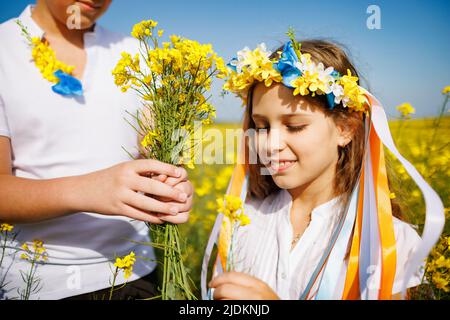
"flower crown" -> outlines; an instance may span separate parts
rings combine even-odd
[[[248,90],[255,81],[262,82],[268,87],[274,82],[282,83],[287,87],[292,88],[294,96],[299,94],[303,96],[310,94],[314,97],[316,95],[326,95],[328,105],[331,110],[340,103],[351,111],[368,111],[368,102],[365,94],[366,90],[358,85],[358,77],[352,76],[351,71],[347,69],[347,75],[342,75],[331,67],[325,68],[322,62],[317,64],[311,60],[310,54],[300,52],[301,44],[296,41],[293,32],[289,30],[288,35],[291,39],[284,46],[282,52],[278,52],[279,59],[270,59],[271,52],[267,51],[264,43],[258,45],[256,49],[252,51],[247,47],[237,53],[237,58],[233,58],[227,66],[232,70],[224,86],[224,90],[234,93],[246,102]]]

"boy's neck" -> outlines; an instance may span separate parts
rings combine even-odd
[[[37,1],[36,5],[32,11],[32,18],[39,26],[45,33],[47,37],[56,38],[63,38],[67,41],[72,43],[78,46],[83,46],[84,38],[84,33],[88,32],[93,28],[80,30],[76,29],[68,29],[66,24],[62,23],[55,18],[50,12],[47,7],[44,1]]]

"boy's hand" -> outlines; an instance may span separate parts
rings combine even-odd
[[[129,161],[84,176],[78,190],[78,195],[73,201],[80,211],[89,211],[109,215],[120,215],[151,223],[160,224],[166,221],[174,223],[182,223],[187,221],[192,204],[193,189],[191,183],[187,181],[187,173],[185,169],[181,168],[155,160],[142,159]],[[162,175],[167,183],[154,178]]]

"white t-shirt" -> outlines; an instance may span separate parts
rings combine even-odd
[[[261,200],[253,199],[248,197],[244,205],[244,211],[249,217],[251,221],[249,225],[239,228],[234,242],[235,262],[235,270],[253,275],[267,283],[281,298],[294,300],[298,299],[305,289],[328,244],[335,226],[339,219],[338,197],[318,206],[312,210],[310,223],[291,252],[291,244],[293,237],[293,231],[290,216],[292,198],[287,190],[283,189]],[[420,238],[415,230],[408,224],[394,217],[393,221],[396,241],[396,271],[393,289],[393,294],[400,292],[405,270],[405,265],[413,249],[418,245]],[[418,270],[409,281],[407,287],[420,285],[423,274],[422,270]],[[342,262],[339,286],[345,284],[345,273],[347,261]],[[315,292],[316,285],[311,292]],[[333,298],[340,299],[340,295]]]
[[[82,81],[84,95],[80,98],[67,98],[51,91],[52,83],[43,78],[31,58],[31,51],[14,18],[0,25],[0,37],[2,44],[0,48],[0,135],[10,137],[12,148],[12,166],[14,176],[36,179],[46,179],[84,174],[106,168],[131,159],[122,148],[137,156],[137,135],[133,128],[125,121],[124,117],[133,123],[133,118],[124,111],[135,113],[140,104],[137,95],[132,92],[123,93],[115,86],[112,71],[122,51],[133,53],[138,51],[138,42],[130,37],[111,32],[97,25],[94,31],[85,34],[84,39],[87,61]],[[154,260],[154,250],[148,246],[134,243],[130,241],[149,242],[148,229],[144,223],[119,216],[108,216],[86,212],[74,214],[37,223],[15,225],[15,231],[20,231],[15,243],[8,243],[12,247],[38,239],[43,240],[49,255],[48,262],[38,267],[37,276],[41,279],[42,289],[30,298],[35,299],[58,299],[102,289],[110,286],[112,263],[116,256],[126,255],[132,250],[139,256]],[[29,263],[20,259],[20,251],[15,256],[11,248],[2,265],[2,278],[8,268],[3,295],[8,298],[18,297],[17,288],[25,287],[19,272],[29,270]],[[138,258],[128,282],[142,277],[154,270],[156,263]],[[41,37],[44,33],[31,17],[32,6],[28,6],[19,17],[32,36]],[[124,279],[121,272],[115,284],[123,283]]]

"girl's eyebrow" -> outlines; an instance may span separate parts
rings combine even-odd
[[[283,114],[279,116],[279,118],[284,119],[294,117],[307,117],[305,118],[311,117],[311,115],[306,113],[286,113],[288,114]],[[266,118],[264,115],[260,114],[252,114],[252,119],[259,118],[265,119]]]
[[[252,114],[251,117],[254,118],[265,118],[265,116],[260,114]]]
[[[287,114],[283,114],[279,117],[282,119],[285,119],[295,117],[303,117],[307,118],[311,117],[311,115],[306,113],[289,113]]]

